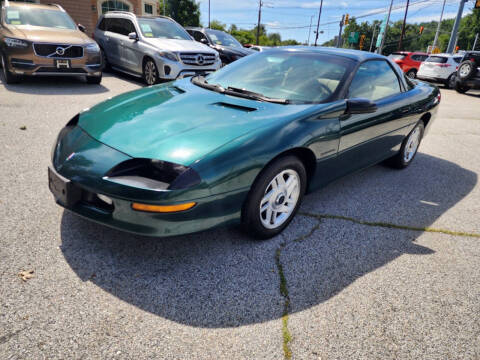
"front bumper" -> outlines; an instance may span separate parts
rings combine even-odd
[[[100,53],[89,53],[85,52],[83,57],[70,59],[64,58],[55,59],[36,55],[33,51],[14,49],[6,52],[6,56],[7,66],[10,72],[16,75],[37,76],[73,76],[77,75],[94,76],[100,76],[102,73],[102,62]],[[69,68],[56,67],[56,60],[68,60]]]
[[[214,72],[220,68],[222,64],[220,59],[216,60],[213,64],[205,66],[197,66],[187,65],[179,61],[172,61],[159,56],[155,59],[160,78],[166,80],[173,80],[191,76],[202,75]]]
[[[49,186],[57,204],[87,219],[119,230],[148,236],[161,237],[173,236],[197,232],[218,226],[238,223],[241,215],[239,204],[242,204],[248,192],[248,189],[241,190],[194,200],[197,204],[191,209],[186,211],[173,213],[153,213],[137,211],[132,209],[132,200],[110,197],[112,204],[107,203],[98,197],[100,192],[69,180],[61,176],[53,167],[49,167]],[[65,187],[70,195],[55,188],[55,178],[63,179],[68,186]]]

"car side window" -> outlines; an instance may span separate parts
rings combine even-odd
[[[390,65],[384,60],[370,60],[361,64],[356,73],[349,88],[348,98],[365,98],[374,101],[393,95],[401,93],[400,83],[398,77]]]
[[[103,18],[98,26],[99,30],[104,31],[106,31],[106,20],[107,19]]]
[[[133,24],[130,20],[126,19],[116,18],[111,18],[109,23],[108,26],[108,30],[112,32],[126,36],[128,36],[129,33],[136,32],[135,28]]]
[[[198,31],[194,31],[193,34],[194,39],[199,42],[203,39],[207,40],[205,35],[201,32]]]

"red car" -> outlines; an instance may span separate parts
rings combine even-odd
[[[429,55],[423,52],[412,52],[400,51],[398,52],[394,52],[388,56],[398,64],[404,73],[410,78],[415,78],[421,64],[421,63],[427,59]]]

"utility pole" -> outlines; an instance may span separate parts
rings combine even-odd
[[[307,45],[309,46],[310,44],[310,40],[311,30],[313,19],[315,15],[312,15],[311,17],[309,29],[309,32]]]
[[[376,30],[376,28],[381,24],[376,24],[375,26],[374,24],[374,29],[371,41],[369,52],[372,52],[373,44],[375,36]]]
[[[442,9],[439,21],[436,32],[433,44],[433,49],[434,51],[437,45],[439,34],[441,28],[441,24],[442,22],[443,16],[446,0],[444,0],[443,3]]]
[[[321,0],[319,10],[319,12],[317,26],[315,41],[315,45],[313,46],[317,46],[317,43],[319,35],[319,27],[321,15],[323,4],[323,0]]]
[[[460,0],[459,8],[458,11],[452,31],[446,53],[453,53],[457,37],[458,30],[462,16],[463,11],[466,0]]]
[[[211,16],[210,18],[211,12],[211,7],[210,5],[211,1],[209,0],[208,7],[208,28],[210,28],[211,24]]]
[[[337,39],[337,43],[336,47],[338,48],[341,47],[342,41],[342,31],[344,23],[345,15],[342,15],[342,18],[340,22],[340,27],[339,34]]]
[[[472,51],[475,51],[476,46],[478,38],[479,38],[479,33],[477,33],[475,39],[472,49]]]
[[[263,6],[262,0],[259,0],[259,4],[258,19],[257,31],[256,38],[256,45],[259,45],[260,27],[261,19],[261,12],[262,4]]]
[[[378,50],[378,54],[382,54],[383,49],[387,33],[389,21],[393,4],[393,0],[391,0],[391,1],[388,14],[387,19],[385,26],[385,30],[384,30],[380,47]]]
[[[163,15],[166,16],[166,0],[161,1],[163,2]]]
[[[406,21],[408,12],[409,4],[409,0],[407,0],[406,8],[403,22],[402,27],[401,35],[400,38],[398,46],[398,49],[399,51],[402,50],[402,46],[403,38],[405,34]]]

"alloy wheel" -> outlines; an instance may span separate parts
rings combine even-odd
[[[407,141],[404,152],[404,161],[407,163],[411,161],[415,155],[419,146],[421,138],[421,132],[420,127],[417,126],[410,135]]]
[[[266,188],[264,195],[260,203],[259,212],[261,222],[266,229],[275,229],[283,225],[288,220],[295,209],[300,196],[300,179],[299,175],[295,170],[287,169],[276,175]]]
[[[460,76],[464,78],[465,77],[470,73],[471,69],[470,65],[467,63],[460,67],[459,72]]]
[[[147,61],[145,65],[145,70],[144,68],[145,76],[145,80],[148,85],[153,85],[156,83],[157,79],[157,72],[155,64],[151,61]]]

